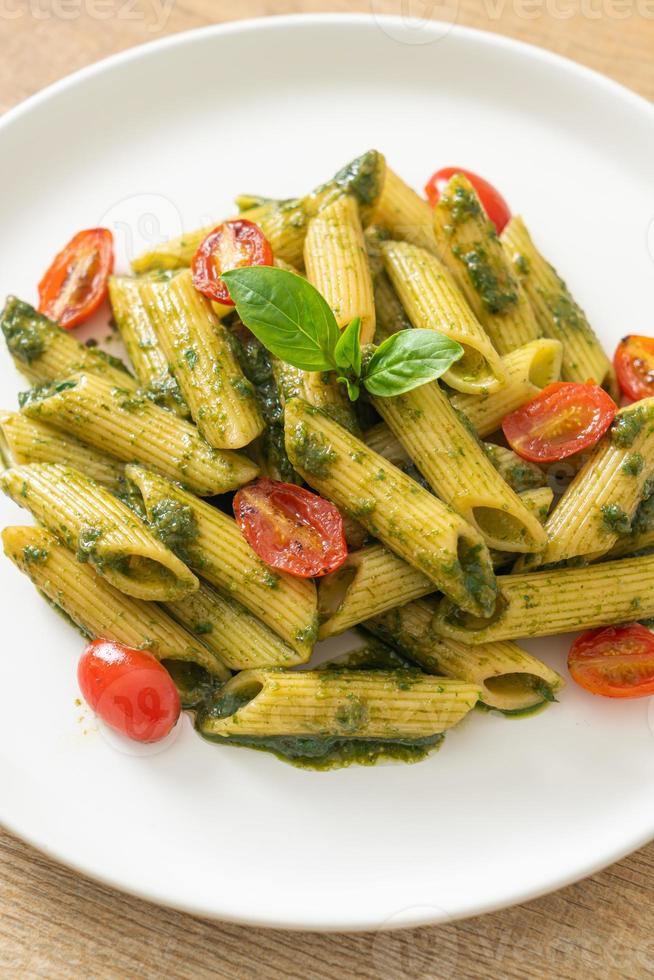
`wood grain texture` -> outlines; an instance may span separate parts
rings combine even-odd
[[[359,977],[374,980],[446,980],[450,978],[635,978],[654,977],[654,844],[591,879],[529,904],[466,922],[400,933],[356,936],[297,934],[207,923],[192,917],[156,907],[99,886],[55,864],[7,834],[0,832],[0,978],[39,978],[195,978],[295,978],[325,980]],[[219,21],[304,11],[423,13],[429,8],[461,23],[509,35],[553,50],[593,67],[654,100],[654,0],[445,0],[431,4],[418,0],[159,0],[0,0],[0,110],[5,110],[64,74],[116,51],[171,33]]]

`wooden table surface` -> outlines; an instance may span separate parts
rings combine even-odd
[[[654,844],[589,880],[523,906],[462,923],[375,936],[297,934],[212,924],[136,900],[90,882],[48,860],[0,830],[0,977],[23,978],[203,978],[318,978],[369,977],[378,980],[412,980],[418,978],[654,977]],[[418,0],[157,0],[0,0],[0,112],[65,74],[116,51],[171,33],[225,20],[297,12],[410,12],[418,16],[444,9],[460,23],[506,34],[556,51],[605,73],[654,101],[654,0],[443,0],[445,6]]]

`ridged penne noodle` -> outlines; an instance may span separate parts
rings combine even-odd
[[[484,442],[484,450],[504,480],[518,493],[544,487],[547,482],[547,477],[543,471],[538,465],[522,458],[508,448],[488,442]]]
[[[502,245],[527,296],[542,334],[559,340],[563,346],[562,376],[564,380],[583,383],[590,379],[603,386],[615,397],[619,394],[613,367],[585,315],[556,271],[537,250],[521,217],[516,216],[509,221],[501,236]]]
[[[311,580],[298,578],[269,568],[251,549],[232,518],[157,475],[135,466],[128,466],[125,474],[138,488],[142,495],[149,521],[154,531],[181,554],[189,565],[224,594],[234,598],[260,619],[307,661],[318,635],[316,586]]]
[[[559,674],[512,642],[502,641],[472,647],[454,639],[438,636],[432,629],[434,609],[431,603],[419,599],[366,622],[365,627],[378,637],[398,649],[428,673],[453,677],[478,685],[481,689],[481,702],[488,707],[511,713],[528,711],[554,699],[554,695],[564,687],[564,680]]]
[[[373,405],[402,444],[410,457],[436,494],[453,507],[466,520],[480,531],[489,547],[510,552],[535,552],[545,548],[546,537],[540,522],[522,503],[517,495],[502,478],[474,436],[459,418],[437,381],[414,388],[406,393],[392,398],[372,397]]]
[[[248,208],[243,217],[260,226],[271,245],[275,257],[298,268],[302,266],[304,242],[309,221],[324,208],[343,194],[353,195],[359,204],[364,222],[369,220],[383,187],[386,168],[384,155],[372,149],[347,165],[330,180],[302,198],[281,201],[263,200]],[[134,271],[140,274],[155,269],[172,269],[188,266],[202,241],[220,222],[184,234],[143,255],[133,262]]]
[[[547,636],[654,617],[654,555],[607,562],[580,568],[571,568],[498,576],[499,594],[495,614],[487,620],[476,618],[446,599],[440,601],[432,627],[438,634],[472,644],[524,637]]]
[[[383,189],[374,214],[374,221],[388,230],[395,239],[408,242],[419,247],[436,252],[436,240],[433,227],[432,209],[428,202],[421,197],[392,170],[387,167]]]
[[[73,436],[17,412],[0,412],[0,429],[8,454],[8,465],[13,466],[34,463],[58,463],[75,468],[97,482],[113,491],[120,489],[123,478],[123,465],[117,460],[107,456],[78,440]]]
[[[607,433],[593,450],[591,456],[579,471],[555,507],[546,524],[547,546],[542,554],[529,560],[545,566],[577,557],[592,561],[609,552],[623,534],[629,534],[632,520],[643,496],[646,484],[654,469],[654,398],[648,398],[620,410]]]
[[[357,551],[351,552],[342,567],[318,580],[318,609],[321,622],[318,639],[324,639],[341,633],[365,620],[434,591],[434,583],[429,577],[403,560],[380,544],[372,544]]]
[[[454,407],[465,414],[480,436],[488,435],[500,428],[503,418],[535,396],[547,385],[559,379],[561,362],[561,343],[550,339],[539,339],[519,348],[502,358],[505,375],[505,383],[502,387],[486,394],[472,395],[456,391],[451,398]]]
[[[293,399],[286,404],[286,446],[288,455],[295,468],[312,487],[358,521],[395,553],[431,578],[435,585],[466,608],[488,616],[494,607],[495,587],[489,554],[481,535],[455,512],[382,457],[370,451],[365,444],[324,414],[301,399]]]
[[[219,592],[202,581],[198,591],[177,601],[165,604],[166,611],[192,634],[197,636],[225,665],[234,670],[271,666],[288,667],[303,661],[303,655],[294,650],[235,599]]]
[[[649,551],[650,549],[654,548],[654,528],[641,531],[629,535],[621,536],[605,557],[610,559],[614,559]]]
[[[443,380],[455,390],[472,394],[479,394],[500,388],[505,383],[505,372],[502,361],[486,333],[468,306],[449,273],[434,255],[409,243],[390,241],[381,245],[386,270],[406,312],[414,327],[437,330],[464,347],[464,355],[443,375]]]
[[[140,393],[119,388],[98,376],[90,374],[77,374],[45,389],[36,389],[25,397],[21,410],[30,418],[44,421],[76,436],[99,449],[110,450],[113,456],[126,462],[142,463],[206,496],[227,492],[245,484],[257,475],[257,467],[248,459],[229,450],[219,450],[209,446],[193,425],[156,406]]]
[[[262,432],[264,424],[252,385],[244,376],[233,352],[229,335],[214,313],[209,302],[194,288],[190,270],[184,270],[169,278],[144,280],[141,290],[141,297],[172,372],[202,436],[211,445],[219,449],[238,449],[247,445]]]
[[[174,377],[170,372],[167,358],[157,338],[151,318],[142,297],[142,291],[147,279],[125,276],[111,276],[108,284],[109,296],[115,321],[127,353],[139,382],[156,403],[185,418],[190,418],[190,413]]]
[[[505,355],[537,338],[541,332],[528,299],[500,243],[493,224],[486,214],[474,188],[462,173],[451,178],[441,195],[433,213],[438,255],[450,271],[472,310],[488,334],[493,345],[500,354]]]
[[[286,362],[273,358],[273,372],[277,381],[279,394],[283,405],[290,399],[301,398],[313,406],[323,411],[354,434],[358,434],[359,428],[353,406],[348,397],[346,388],[338,382],[333,372],[307,372],[294,367]]]
[[[36,519],[74,551],[80,562],[89,563],[115,588],[135,598],[160,601],[177,599],[197,589],[198,580],[182,561],[160,541],[132,510],[105,489],[76,470],[57,464],[32,464],[6,470],[0,478],[0,488],[18,505],[29,510]]]
[[[0,318],[0,323],[8,349],[18,370],[33,382],[42,382],[56,380],[81,370],[102,376],[110,383],[131,391],[136,390],[137,382],[119,360],[94,347],[89,347],[75,339],[71,332],[64,329],[35,310],[31,305],[9,296]]]
[[[441,733],[461,721],[479,700],[479,687],[474,684],[443,678],[436,678],[417,672],[370,670],[343,670],[311,671],[251,670],[240,673],[225,685],[218,697],[225,710],[209,710],[201,716],[199,729],[203,735],[216,739],[243,736],[307,735],[353,739],[406,739],[426,737]]]
[[[383,242],[389,239],[388,233],[379,226],[369,226],[365,233],[365,239],[373,285],[376,327],[375,331],[374,342],[378,344],[400,330],[410,328],[412,325],[384,268],[381,250]]]
[[[343,195],[309,221],[304,247],[304,263],[308,280],[318,289],[332,309],[341,330],[356,317],[361,317],[361,342],[365,344],[372,341],[375,331],[375,309],[372,280],[357,201],[349,195]]]
[[[80,563],[50,532],[38,527],[10,527],[1,532],[5,553],[48,599],[63,611],[90,638],[103,638],[146,650],[158,659],[196,663],[220,680],[228,680],[230,672],[219,658],[174,621],[157,604],[129,597],[113,587],[96,573],[90,565]]]

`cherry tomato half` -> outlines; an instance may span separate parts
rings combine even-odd
[[[342,517],[336,507],[321,497],[298,486],[262,478],[238,491],[233,502],[234,514],[244,536],[257,555],[267,564],[301,578],[319,577],[335,570],[345,561],[348,552],[344,534]]]
[[[42,278],[38,286],[40,312],[66,329],[71,329],[90,317],[106,298],[108,277],[113,270],[114,258],[112,233],[103,227],[79,231],[56,257]]]
[[[493,185],[473,172],[459,167],[446,167],[435,172],[425,186],[425,191],[430,204],[435,207],[449,180],[457,174],[464,174],[475,189],[488,216],[495,226],[498,236],[502,231],[511,218],[511,211],[506,201]]]
[[[98,639],[87,646],[80,660],[78,668],[78,680],[81,691],[89,706],[111,727],[130,738],[142,742],[156,742],[167,736],[178,721],[181,708],[179,694],[170,676],[162,665],[149,653],[108,640]]]
[[[233,305],[227,286],[220,278],[223,273],[236,268],[251,266],[270,266],[275,264],[272,249],[259,226],[245,219],[236,219],[225,222],[213,230],[201,243],[192,261],[192,274],[194,287],[208,298],[224,305]]]
[[[635,401],[648,397],[654,396],[654,338],[637,335],[628,335],[621,340],[614,355],[614,365],[620,386],[624,394]]]
[[[568,665],[572,677],[583,688],[593,694],[616,698],[634,698],[654,695],[654,635],[640,623],[623,626],[602,628],[586,632],[574,642],[569,652]]]
[[[584,384],[569,382],[557,382],[547,386],[534,398],[504,418],[502,428],[511,448],[522,457],[530,461],[543,463],[561,460],[595,444],[608,429],[617,412],[617,406],[603,389],[591,382]]]

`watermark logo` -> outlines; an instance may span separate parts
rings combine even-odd
[[[130,264],[138,256],[172,239],[179,237],[183,231],[183,219],[179,208],[166,196],[153,193],[142,193],[128,196],[111,205],[99,218],[98,224],[109,229],[113,234],[118,264]]]
[[[379,980],[413,980],[417,977],[436,977],[440,980],[448,980],[457,976],[458,940],[456,927],[447,922],[453,917],[439,905],[423,904],[404,907],[381,923],[373,938],[371,951],[374,971]],[[416,920],[441,922],[445,924],[434,927],[411,928]],[[441,950],[436,963],[435,959],[435,948]]]
[[[394,0],[390,3],[386,0],[370,0],[370,9],[383,33],[396,42],[409,45],[424,45],[443,39],[450,33],[459,16],[460,0]]]
[[[101,22],[110,20],[142,22],[149,33],[156,33],[165,31],[176,0],[0,0],[0,20],[17,20],[27,17],[37,21],[74,21],[84,18]]]

